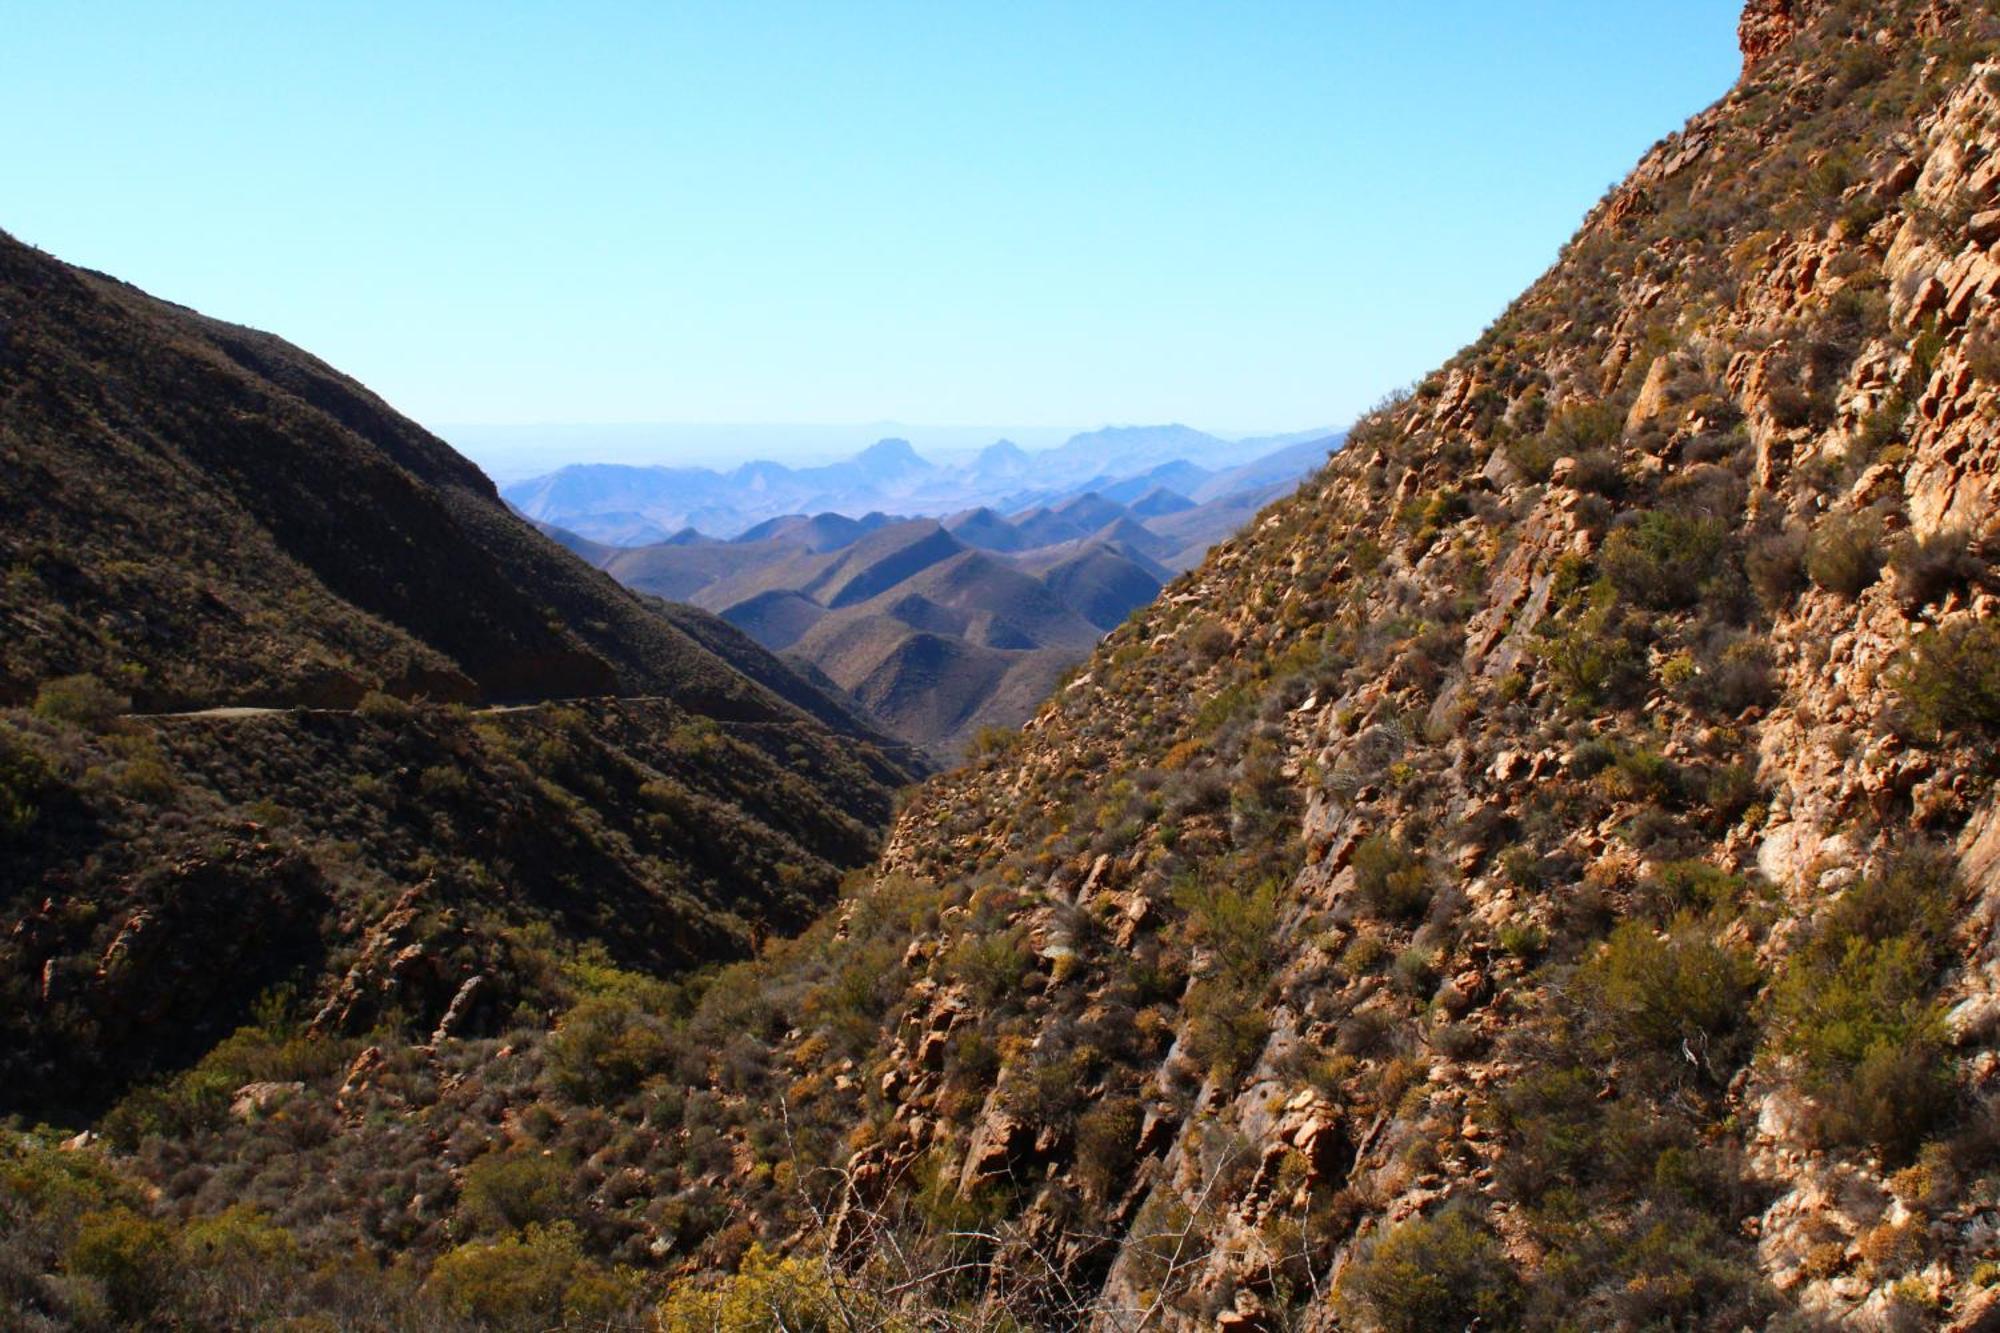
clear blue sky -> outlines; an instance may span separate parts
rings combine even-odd
[[[737,3],[136,3],[11,0],[0,39],[0,229],[204,311],[274,330],[354,374],[424,422],[905,422],[1082,425],[1173,420],[1242,431],[1338,423],[1470,340],[1553,256],[1587,209],[1654,140],[1724,92],[1736,73],[1736,0],[1371,3],[1111,2]]]

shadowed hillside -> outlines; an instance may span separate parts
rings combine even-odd
[[[720,619],[631,594],[513,516],[472,466],[354,383],[273,337],[208,320],[0,237],[0,554],[9,572],[0,591],[0,698],[17,705],[0,722],[0,1105],[41,1115],[97,1109],[147,1075],[197,1061],[272,992],[322,1007],[336,981],[358,998],[314,1023],[324,1033],[435,1026],[461,995],[455,1020],[486,1028],[565,993],[561,960],[588,952],[665,973],[745,954],[766,932],[801,928],[831,899],[840,874],[868,857],[896,786],[921,770],[911,751],[872,730],[844,696],[802,677]]]

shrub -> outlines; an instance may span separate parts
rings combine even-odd
[[[1788,380],[1772,385],[1768,393],[1770,413],[1775,423],[1782,428],[1793,429],[1809,426],[1828,426],[1832,421],[1834,404],[1829,394],[1815,392],[1802,382]]]
[[[1607,451],[1593,450],[1577,456],[1569,482],[1574,489],[1615,499],[1624,493],[1626,482],[1616,458]]]
[[[184,1261],[209,1273],[228,1272],[282,1271],[291,1268],[300,1259],[300,1246],[295,1236],[249,1205],[236,1204],[215,1215],[191,1221],[180,1232],[178,1248]]]
[[[1574,403],[1566,406],[1552,417],[1544,433],[1544,438],[1557,455],[1578,457],[1616,443],[1622,438],[1625,416],[1615,405],[1607,403]]]
[[[441,764],[425,767],[418,776],[418,789],[427,800],[438,801],[463,800],[469,792],[470,784],[462,769],[454,765]]]
[[[532,1151],[507,1154],[488,1154],[466,1169],[461,1189],[459,1213],[475,1234],[501,1234],[557,1220],[565,1209],[568,1173],[551,1158]]]
[[[1212,663],[1227,654],[1234,645],[1234,637],[1225,626],[1215,620],[1203,620],[1191,628],[1188,641],[1191,650],[1203,663]]]
[[[49,767],[26,740],[6,731],[0,731],[0,847],[25,834],[39,816],[40,805],[52,781]]]
[[[1822,521],[1812,534],[1806,553],[1806,570],[1815,584],[1840,596],[1852,599],[1877,580],[1880,573],[1879,528],[1872,518],[1864,515],[1833,515]]]
[[[547,1071],[555,1088],[578,1102],[599,1103],[616,1099],[636,1087],[642,1079],[664,1062],[670,1048],[670,1036],[664,1024],[631,999],[620,995],[588,996],[566,1012],[547,1042]]]
[[[1431,1218],[1418,1217],[1402,1223],[1366,1246],[1340,1282],[1339,1296],[1360,1325],[1380,1328],[1385,1333],[1431,1333],[1435,1330],[1509,1326],[1522,1298],[1522,1286],[1493,1230],[1468,1209],[1454,1206]]]
[[[2000,730],[2000,623],[1968,620],[1918,635],[1891,678],[1915,726],[1935,736],[1954,731]]]
[[[127,799],[149,804],[161,804],[170,799],[178,789],[178,777],[158,754],[141,754],[122,765],[113,781],[116,790]]]
[[[123,1207],[84,1215],[65,1261],[69,1272],[101,1282],[110,1305],[122,1318],[141,1321],[162,1299],[173,1272],[172,1238],[166,1227]]]
[[[1727,550],[1727,531],[1721,520],[1662,511],[1649,511],[1634,524],[1614,532],[1606,540],[1599,564],[1618,590],[1638,604],[1657,611],[1690,607],[1701,599],[1703,586],[1713,577]]]
[[[406,701],[378,690],[370,690],[364,694],[356,706],[356,712],[364,719],[386,727],[396,727],[408,721],[414,714],[414,707]]]
[[[1228,1083],[1250,1065],[1262,1051],[1271,1031],[1271,1014],[1260,1004],[1262,985],[1225,977],[1200,979],[1191,987],[1184,1005],[1186,1028],[1183,1044],[1188,1057],[1221,1082]]]
[[[547,1328],[585,1319],[601,1324],[626,1313],[638,1292],[632,1279],[600,1268],[583,1255],[576,1231],[567,1225],[530,1228],[524,1233],[495,1242],[463,1245],[440,1256],[425,1284],[447,1309],[485,1324],[502,1327]]]
[[[39,687],[33,710],[44,718],[100,731],[129,708],[129,700],[94,676],[85,674],[49,680]]]
[[[1683,919],[1664,938],[1646,925],[1632,920],[1620,925],[1596,956],[1579,971],[1579,989],[1588,1017],[1614,1052],[1649,1053],[1689,1057],[1717,1073],[1734,1060],[1739,1032],[1756,982],[1755,962],[1742,952],[1716,943],[1699,925]]]
[[[1908,540],[1901,543],[1892,554],[1890,566],[1895,575],[1895,590],[1898,601],[1908,610],[1920,610],[1940,600],[1953,589],[1968,585],[1982,576],[1985,565],[1974,555],[1969,538],[1963,531],[1945,530],[1921,540]]]
[[[1935,994],[1938,973],[1949,957],[1956,882],[1943,859],[1921,854],[1904,858],[1880,875],[1860,880],[1829,908],[1773,984],[1771,1004],[1782,1048],[1800,1058],[1806,1089],[1821,1103],[1821,1131],[1834,1142],[1871,1144],[1892,1158],[1907,1158],[1952,1101],[1952,1079],[1942,1005]]]
[[[143,1086],[131,1091],[104,1116],[98,1127],[108,1142],[129,1152],[150,1134],[169,1139],[183,1139],[224,1122],[235,1089],[244,1082],[227,1071],[197,1066],[161,1084]]]
[[[802,1256],[777,1257],[753,1244],[735,1274],[715,1284],[702,1287],[687,1281],[673,1288],[657,1312],[654,1325],[664,1333],[707,1333],[727,1329],[787,1329],[802,1333],[832,1333],[855,1328],[892,1328],[897,1326],[868,1294],[835,1277],[827,1267]]]
[[[1497,935],[1497,942],[1503,951],[1519,960],[1528,961],[1539,955],[1547,946],[1548,941],[1547,932],[1536,923],[1521,921],[1511,921],[1501,926]]]
[[[1699,859],[1663,863],[1642,887],[1657,917],[1670,918],[1684,911],[1699,911],[1722,916],[1732,915],[1740,902],[1746,887],[1744,879]]]
[[[1018,927],[1004,932],[973,933],[963,936],[944,961],[948,974],[963,982],[971,996],[983,1006],[989,1007],[1014,996],[1032,963],[1024,930]]]
[[[1435,989],[1439,978],[1436,953],[1430,949],[1414,946],[1401,951],[1396,957],[1391,970],[1393,979],[1398,987],[1413,996],[1429,997]]]
[[[1173,898],[1185,913],[1183,935],[1188,943],[1210,953],[1213,971],[1241,980],[1261,980],[1272,962],[1272,932],[1276,918],[1277,884],[1269,880],[1249,888],[1203,877],[1186,876],[1174,885]]]
[[[1408,921],[1421,918],[1430,906],[1435,887],[1430,869],[1412,850],[1399,840],[1388,835],[1376,834],[1365,839],[1354,849],[1351,864],[1356,876],[1356,889],[1361,898],[1380,915]]]
[[[1775,612],[1789,607],[1807,584],[1805,561],[1807,538],[1803,532],[1789,530],[1764,536],[1751,545],[1745,557],[1746,573],[1758,599],[1768,611]]]
[[[976,732],[970,756],[975,759],[993,755],[1007,754],[1025,739],[1025,734],[1018,729],[998,726],[983,726]]]
[[[1737,715],[1749,708],[1767,706],[1777,694],[1770,653],[1763,641],[1748,634],[1706,644],[1698,657],[1682,656],[1671,659],[1661,677],[1673,693],[1685,702],[1731,716]]]
[[[1079,1177],[1086,1190],[1099,1200],[1108,1200],[1133,1161],[1141,1122],[1138,1102],[1127,1095],[1103,1099],[1078,1119],[1075,1134],[1075,1158]]]

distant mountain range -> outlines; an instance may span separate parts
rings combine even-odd
[[[1197,505],[1261,486],[1293,480],[1322,462],[1336,432],[1321,430],[1229,440],[1179,425],[1107,428],[1075,436],[1058,446],[1033,453],[1001,439],[961,464],[935,464],[902,439],[884,439],[845,461],[803,468],[760,459],[723,471],[702,467],[644,467],[607,463],[577,464],[505,487],[503,495],[523,515],[596,541],[632,546],[668,541],[691,529],[708,536],[733,539],[771,519],[825,513],[859,516],[873,511],[935,517],[983,507],[1012,512],[1055,503],[1092,490],[1125,504],[1146,501],[1153,511],[1185,500]]]
[[[983,727],[1018,727],[1070,666],[1165,584],[1322,463],[1342,439],[1224,441],[1178,426],[1095,432],[1036,455],[999,441],[960,469],[935,468],[903,441],[883,441],[846,462],[803,470],[760,461],[720,474],[705,470],[577,466],[510,490],[510,498],[555,539],[634,590],[712,611],[802,672],[851,694],[888,731],[948,764],[959,758]],[[707,521],[727,505],[735,523],[800,495],[846,501],[847,511],[778,512],[721,539],[684,520]],[[899,518],[870,505],[892,493],[924,505],[997,493],[1003,500]],[[1211,465],[1260,449],[1247,461],[1220,468],[1160,454],[1203,445]],[[611,508],[554,521],[588,496]],[[1059,489],[1049,479],[1080,477],[1084,489]],[[660,532],[660,539],[634,544],[624,539],[636,532]]]

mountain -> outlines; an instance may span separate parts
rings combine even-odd
[[[1142,519],[1161,517],[1196,507],[1195,502],[1184,495],[1161,486],[1155,486],[1130,503],[1131,512]]]
[[[1317,470],[1341,446],[1342,434],[1335,434],[1285,445],[1231,468],[1204,476],[1175,488],[1198,504],[1251,493],[1289,482]]]
[[[780,1309],[786,1325],[949,1321],[971,1308],[1016,1326],[1277,1329],[1991,1327],[1988,1213],[1994,1095],[1995,694],[1996,296],[1996,19],[1971,5],[1754,3],[1745,15],[1743,82],[1657,148],[1587,219],[1553,268],[1415,393],[1358,424],[1343,451],[1111,635],[1016,737],[925,788],[905,810],[869,885],[803,936],[719,977],[691,1007],[627,1001],[624,1022],[660,1024],[654,1099],[479,1077],[488,1121],[522,1126],[459,1175],[475,1185],[554,1159],[540,1218],[617,1219],[598,1264],[660,1246],[667,1326],[726,1327],[731,1312]],[[441,1128],[474,1113],[384,1087],[331,1143],[393,1145],[399,1111]],[[269,1130],[195,1148],[198,1163],[251,1185],[287,1180]],[[966,670],[950,640],[916,639],[874,688]],[[193,1208],[207,1178],[179,1157],[124,1167]],[[529,1245],[503,1218],[471,1246]],[[331,1107],[339,1079],[319,1076],[300,1106]],[[563,1025],[528,1049],[566,1054]]]
[[[931,471],[933,466],[918,455],[908,441],[899,439],[885,439],[869,447],[853,459],[850,465],[853,471],[867,478],[878,480],[895,479]]]
[[[1214,475],[1207,469],[1182,460],[1176,460],[1122,480],[1111,480],[1096,488],[1105,499],[1131,505],[1150,493],[1161,492],[1191,495]]]
[[[970,545],[993,551],[1014,551],[1022,549],[1027,542],[1022,533],[1011,523],[988,507],[982,507],[944,518],[943,524],[955,536]]]
[[[1,617],[0,726],[0,1107],[33,1115],[86,1114],[202,1059],[280,989],[328,1040],[447,1024],[493,1032],[516,1007],[565,1003],[561,968],[585,955],[665,974],[744,955],[764,931],[800,927],[832,899],[841,874],[868,858],[897,788],[924,765],[837,691],[805,677],[711,614],[635,596],[509,511],[480,472],[359,385],[273,336],[213,321],[0,236],[0,505]]]
[[[884,729],[946,762],[957,759],[987,729],[1010,729],[1024,721],[1052,682],[1089,652],[1101,634],[1158,593],[1165,572],[1150,552],[1179,549],[1179,539],[1157,538],[1116,505],[1087,495],[1066,504],[1058,545],[1032,547],[1027,536],[990,510],[946,520],[849,520],[836,515],[772,520],[733,542],[676,547],[593,548],[594,562],[637,591],[696,603],[860,701]],[[1095,534],[1082,525],[1107,519]]]
[[[774,522],[822,512],[857,516],[874,510],[936,518],[983,507],[1009,511],[1062,504],[1090,491],[1117,503],[1129,503],[1162,486],[1201,500],[1299,478],[1323,460],[1325,452],[1264,439],[1231,442],[1180,426],[1111,428],[1076,436],[1057,448],[1031,453],[999,440],[960,466],[935,465],[901,439],[884,439],[851,459],[815,467],[795,468],[768,461],[750,461],[728,471],[582,463],[508,486],[508,502],[531,519],[610,545],[637,546],[656,543],[689,527],[726,539],[760,538]],[[1221,479],[1189,456],[1226,469]],[[1229,483],[1239,468],[1242,484]]]
[[[424,978],[395,894],[488,825],[450,803],[453,771],[506,785],[523,865],[569,861],[541,832],[582,828],[631,784],[584,781],[562,766],[568,723],[427,712],[415,728],[380,722],[349,843],[395,843],[405,857],[353,901],[386,909],[295,1006],[276,991],[197,1065],[49,1130],[9,1129],[0,1163],[8,1298],[42,1323],[250,1327],[289,1319],[385,1325],[1126,1329],[1991,1329],[2000,1318],[1992,1232],[2000,1030],[2000,569],[2000,15],[1939,0],[1751,0],[1736,88],[1655,146],[1585,219],[1554,265],[1455,357],[1355,426],[1345,448],[1108,635],[1022,726],[908,798],[875,864],[804,931],[679,986],[523,928],[459,944],[518,868],[489,868],[427,924],[419,960],[550,958],[550,989],[468,1029],[395,1020],[396,998],[346,975]],[[188,904],[292,903],[269,941],[305,947],[322,902],[257,797],[354,720],[256,743],[212,796],[243,808],[233,856],[101,840],[108,894],[72,911],[65,880],[38,887],[4,945],[14,959],[174,881]],[[28,833],[154,780],[123,737],[41,729],[89,710],[75,689],[7,725],[67,787],[29,801]],[[0,1016],[99,1050],[101,1011],[72,998],[142,965],[179,921],[157,916],[23,976]],[[922,630],[865,682],[871,707],[954,697],[989,649]],[[164,1004],[275,951],[237,948],[239,910],[141,998]],[[647,822],[617,818],[585,870],[593,886]],[[484,727],[533,726],[515,766],[486,762]],[[612,894],[597,929],[642,931],[653,918]],[[126,1031],[174,1040],[182,1025],[133,1008]],[[944,624],[934,596],[883,613]],[[754,791],[727,754],[703,771]],[[667,798],[658,819],[714,828]],[[354,872],[328,848],[325,884]]]
[[[1117,631],[1012,744],[928,786],[900,820],[871,895],[879,930],[843,927],[740,977],[774,996],[808,965],[831,979],[864,959],[901,960],[890,998],[869,1001],[849,1096],[801,1079],[791,1117],[821,1120],[848,1212],[785,1251],[832,1290],[930,1292],[928,1310],[984,1299],[1030,1327],[1289,1328],[1989,1328],[1999,1316],[1981,1217],[1994,1156],[1996,995],[1991,903],[2000,886],[1998,610],[2000,359],[1992,356],[2000,242],[2000,23],[1984,6],[1759,3],[1745,13],[1746,75],[1732,94],[1659,144],[1587,219],[1559,262],[1463,353],[1357,429],[1330,464]],[[700,1311],[761,1290],[759,1273],[717,1260]],[[802,996],[770,1066],[836,1029]],[[739,1171],[731,1199],[772,1198]]]
[[[972,477],[983,483],[1016,481],[1032,471],[1032,460],[1029,454],[1011,441],[1000,440],[980,451],[968,470]]]
[[[891,521],[888,517],[877,512],[858,519],[835,514],[789,515],[769,520],[750,529],[732,540],[744,544],[775,540],[783,540],[803,545],[809,550],[819,552],[836,550],[855,541]]]
[[[1200,457],[1233,458],[1234,447],[1227,441],[1180,424],[1161,426],[1116,426],[1081,434],[1037,457],[1039,471],[1054,484],[1080,484],[1091,478],[1106,475],[1132,475],[1178,461]]]

